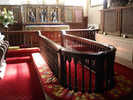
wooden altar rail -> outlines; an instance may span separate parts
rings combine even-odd
[[[95,34],[99,31],[96,29],[92,30],[86,29],[72,29],[68,30],[63,30],[66,31],[67,34],[70,34],[85,38],[93,40],[95,40]],[[42,35],[46,36],[48,38],[59,44],[61,44],[62,40],[61,35],[62,35],[62,31],[51,31],[53,32],[49,31],[41,31]]]
[[[95,40],[95,34],[98,33],[99,30],[97,29],[91,29],[93,30],[87,29],[69,29],[71,30],[66,30],[66,33],[69,34],[78,36],[89,39],[94,40]]]
[[[38,39],[36,32],[37,34],[37,31],[8,31],[4,32],[4,35],[6,35],[6,39],[9,41],[10,45],[10,46],[14,46],[29,47],[33,47],[37,46],[38,48],[39,44]],[[78,36],[84,37],[90,39],[95,40],[95,35],[98,30],[94,30],[82,29],[73,29],[66,31],[66,33],[71,34]],[[43,35],[47,37],[52,40],[58,44],[61,44],[62,39],[61,36],[62,32],[60,31],[41,31]]]
[[[61,44],[61,40],[62,42],[61,37],[62,32],[60,31],[41,31],[42,35],[43,35],[50,39],[51,40],[52,40],[58,44]]]
[[[64,48],[69,48],[86,52],[94,52],[92,53],[96,52],[94,53],[107,50],[111,49],[109,48],[108,48],[102,44],[99,43],[95,41],[94,42],[95,38],[94,40],[90,40],[91,37],[92,39],[92,36],[87,38],[89,38],[89,42],[88,39],[83,38],[80,36],[81,37],[77,36],[75,36],[79,34],[74,35],[76,34],[73,35],[69,34],[68,35],[66,31],[62,31],[62,43],[63,41],[62,46],[66,47]],[[94,34],[94,33],[92,35],[96,36]]]
[[[5,34],[3,35],[6,35],[6,40],[8,40],[10,44],[10,46],[14,46],[29,47],[33,47],[37,46],[38,48],[39,44],[37,35],[37,31],[8,31],[3,33]],[[59,44],[61,43],[61,31],[42,31],[43,36],[44,35],[55,42]]]
[[[82,92],[86,92],[85,80],[89,82],[87,91],[90,92],[103,92],[107,89],[109,89],[113,87],[114,85],[114,73],[113,69],[114,63],[115,53],[116,49],[113,46],[100,44],[94,41],[71,35],[67,34],[62,34],[63,39],[62,37],[63,43],[61,44],[67,43],[67,45],[72,44],[79,43],[82,50],[82,46],[84,43],[92,46],[88,46],[88,47],[90,50],[91,51],[96,50],[93,52],[83,52],[79,50],[76,50],[72,48],[71,49],[67,47],[68,46],[63,47],[57,44],[43,35],[39,31],[39,38],[41,53],[47,62],[54,74],[57,78],[60,83],[66,88],[69,88],[70,90],[79,91],[78,85],[79,81],[81,81],[82,85],[81,90]],[[80,80],[76,79],[78,78],[77,67],[80,64],[82,74],[82,80]],[[88,81],[84,79],[85,75],[85,69],[86,67],[89,71],[89,74],[91,74],[87,77],[90,77]],[[75,69],[74,72],[75,76],[74,77],[74,88],[72,85],[72,78],[71,73],[72,73],[71,69],[73,68]],[[95,81],[94,86],[95,84],[94,91],[92,88],[92,74],[95,74]],[[66,69],[68,68],[69,70]],[[106,83],[105,85],[103,84]],[[94,44],[94,48],[93,46]]]
[[[7,37],[5,39],[9,41],[9,45],[12,46],[28,47],[30,47],[39,46],[38,41],[37,32],[35,31],[6,31],[8,32],[4,32],[4,35]]]

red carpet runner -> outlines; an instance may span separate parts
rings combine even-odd
[[[32,63],[28,62],[22,62],[21,60],[21,62],[13,64],[14,63],[10,64],[10,63],[8,64],[7,65],[6,70],[4,78],[0,80],[0,100],[44,100],[43,94],[41,90],[39,81],[36,74],[33,69],[32,67],[33,67]],[[6,62],[8,63],[8,61]]]

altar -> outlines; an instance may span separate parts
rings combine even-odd
[[[69,30],[70,29],[69,25],[26,25],[24,28],[24,30],[37,30],[50,31],[56,31],[65,30]]]

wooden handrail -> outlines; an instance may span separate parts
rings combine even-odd
[[[58,52],[62,47],[51,40],[47,38],[43,35],[42,36],[41,31],[38,31],[40,37],[44,39],[44,40],[49,42],[51,44],[52,48],[53,48]]]
[[[25,47],[30,47],[39,46],[37,34],[36,35],[37,31],[33,30],[34,31],[28,30],[29,31],[23,30],[25,31],[7,31],[3,32],[6,36],[6,38],[9,42],[11,47],[12,46],[16,46]],[[95,35],[98,30],[94,30],[82,29],[71,29],[67,31],[66,30],[67,34],[70,34],[80,36],[86,38],[95,40]],[[60,31],[41,31],[42,35],[46,36],[47,37],[57,43],[59,44],[63,43],[60,41],[62,41],[61,34],[63,33]],[[95,32],[92,32],[93,31]]]
[[[68,43],[69,45],[69,41],[71,42],[70,45],[75,43],[78,41],[82,49],[82,44],[86,43],[86,45],[91,45],[90,48],[91,49],[93,50],[93,48],[98,49],[97,52],[88,52],[88,53],[73,49],[73,46],[71,49],[66,47],[64,44],[64,47],[58,45],[46,37],[41,35],[41,32],[39,32],[41,53],[46,60],[54,74],[62,85],[65,87],[70,89],[70,90],[74,89],[75,91],[79,91],[78,87],[77,72],[77,66],[79,63],[82,69],[82,87],[81,91],[83,92],[87,91],[85,90],[84,69],[86,68],[89,70],[90,74],[90,76],[88,92],[92,92],[93,91],[92,86],[92,73],[96,74],[95,75],[95,91],[93,92],[102,92],[106,89],[112,88],[114,85],[114,81],[113,76],[114,78],[113,66],[114,62],[115,54],[116,49],[112,46],[108,45],[104,45],[91,40],[80,37],[75,36],[68,34],[62,34],[62,42]],[[72,83],[71,71],[71,67],[74,67],[75,69],[75,85],[73,88],[71,81]],[[71,63],[73,62],[75,66],[72,66]],[[92,43],[95,47],[92,48]],[[68,39],[68,41],[63,41],[66,39]],[[69,80],[69,83],[67,83],[67,80]],[[105,87],[104,83],[105,81],[106,85]],[[67,69],[69,69],[68,71],[67,73]],[[99,49],[100,47],[100,51]],[[68,65],[67,63],[68,61]]]
[[[4,34],[7,41],[8,39],[10,46],[14,46],[27,47],[31,47],[38,46],[38,42],[37,44],[38,40],[38,38],[36,33],[38,32],[36,31],[6,31],[8,32],[4,32]]]
[[[111,45],[106,44],[97,42],[97,41],[92,40],[83,38],[84,37],[81,37],[73,35],[67,34],[66,31],[62,31],[63,36],[62,34],[63,42],[65,39],[69,39],[71,41],[75,42],[74,46],[76,43],[77,42],[81,45],[87,44],[85,45],[91,45],[96,46],[97,51],[98,49],[97,53],[98,55],[98,52],[104,52],[105,53],[110,52],[116,49]],[[65,42],[62,43],[64,47],[64,45],[63,43]],[[90,47],[90,49],[91,49],[91,48]],[[81,52],[80,51],[80,53],[81,53]]]
[[[79,36],[85,38],[93,40],[95,40],[95,36],[97,32],[98,34],[99,29],[72,29],[64,31],[68,34]]]

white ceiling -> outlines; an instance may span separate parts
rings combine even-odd
[[[26,0],[0,0],[0,5],[11,5],[16,4],[14,5],[18,4],[17,5],[26,3],[28,1]]]
[[[9,0],[0,0],[0,5],[5,4],[9,4]]]

